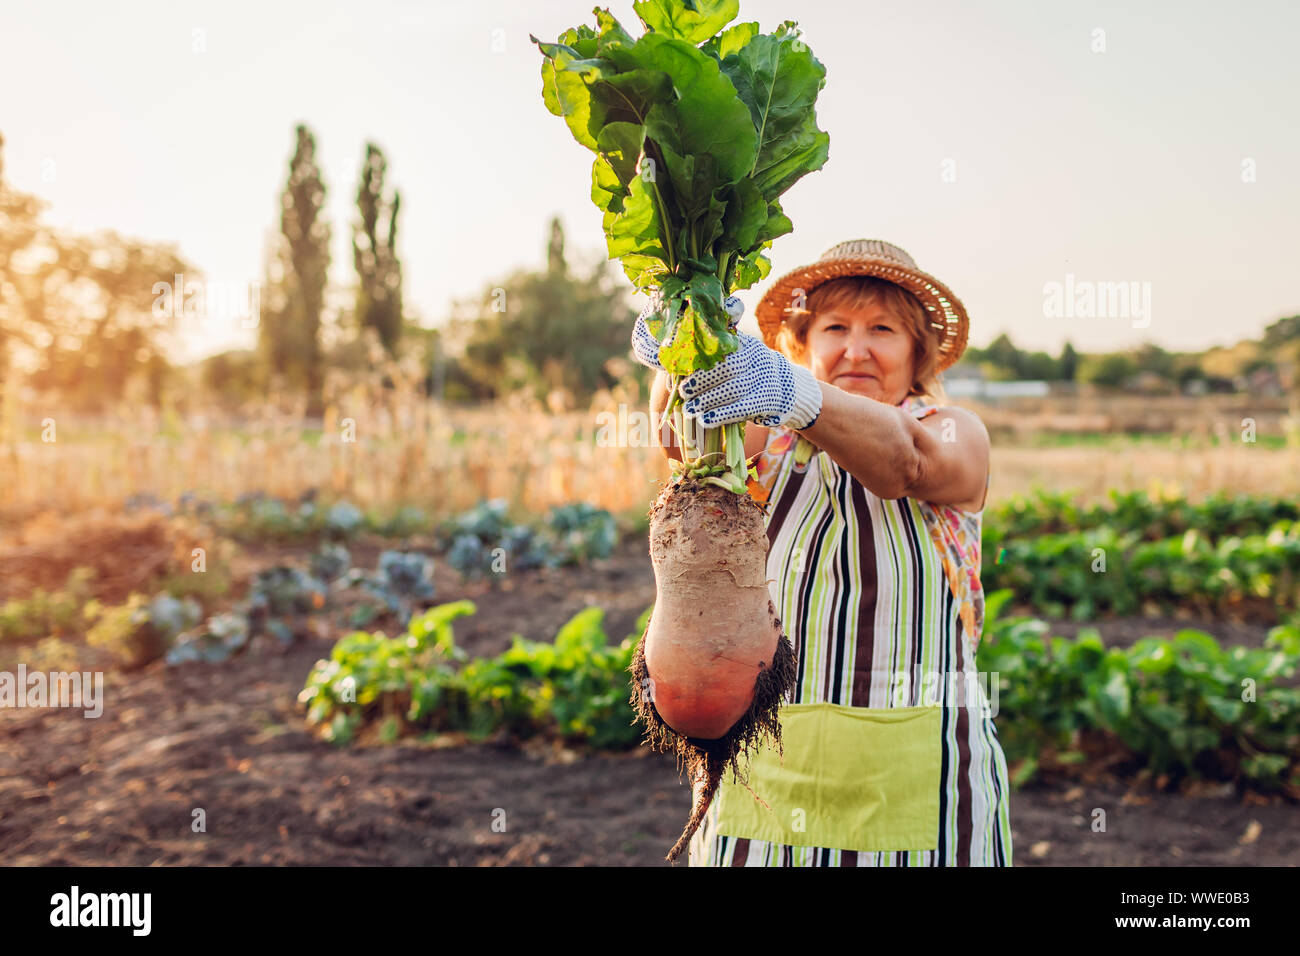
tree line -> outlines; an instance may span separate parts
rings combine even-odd
[[[194,293],[170,288],[174,276],[201,283],[204,273],[169,244],[143,242],[108,232],[80,237],[54,228],[43,220],[46,202],[16,189],[4,175],[3,140],[0,136],[0,386],[13,375],[41,394],[56,394],[80,407],[101,407],[129,398],[176,407],[212,402],[244,410],[274,393],[294,397],[309,417],[322,414],[328,376],[368,373],[389,360],[415,362],[426,392],[451,401],[482,401],[525,390],[542,400],[558,393],[577,405],[628,375],[644,380],[644,372],[625,361],[635,311],[604,257],[577,272],[566,262],[564,232],[557,218],[549,224],[544,268],[518,269],[486,283],[477,298],[454,304],[450,318],[435,329],[422,326],[404,309],[402,264],[398,251],[402,207],[400,191],[388,187],[388,159],[378,144],[366,143],[357,181],[352,239],[353,286],[333,308],[328,301],[332,228],[325,211],[328,187],[317,159],[316,137],[308,127],[298,124],[280,195],[277,231],[266,250],[263,274],[256,283],[256,347],[212,354],[191,368],[175,367],[168,358],[168,337],[188,332],[182,321],[194,308]]]
[[[14,375],[40,393],[56,393],[80,406],[99,407],[130,398],[175,408],[211,405],[246,411],[276,396],[290,396],[309,417],[322,414],[331,377],[373,376],[389,360],[415,370],[418,383],[428,395],[454,403],[483,401],[523,392],[543,401],[582,408],[599,391],[630,380],[647,396],[649,371],[627,359],[635,314],[626,284],[601,251],[579,269],[569,265],[560,220],[549,222],[543,263],[489,279],[471,300],[454,303],[437,327],[422,326],[404,307],[402,263],[398,253],[401,194],[388,185],[388,159],[376,143],[366,142],[358,174],[352,228],[352,284],[329,302],[331,224],[325,214],[326,187],[312,130],[298,124],[280,193],[278,227],[265,253],[254,348],[227,351],[179,368],[168,359],[168,337],[181,331],[185,309],[159,309],[156,289],[180,275],[202,277],[201,269],[183,259],[173,245],[142,242],[109,232],[73,236],[43,222],[44,202],[8,184],[0,136],[0,388]],[[984,348],[970,347],[957,369],[976,367],[985,378],[1076,382],[1118,388],[1153,382],[1187,390],[1232,390],[1256,372],[1273,373],[1287,387],[1300,389],[1300,315],[1270,324],[1261,341],[1236,352],[1173,353],[1153,344],[1109,354],[1081,354],[1068,342],[1057,355],[1020,349],[1003,333]]]
[[[1200,352],[1172,352],[1150,342],[1133,349],[1104,353],[1080,353],[1068,341],[1058,355],[1018,348],[1007,334],[1001,334],[985,347],[969,347],[959,364],[967,368],[975,367],[985,380],[1033,380],[1087,384],[1116,389],[1139,387],[1189,391],[1232,392],[1253,381],[1273,382],[1279,391],[1300,389],[1300,315],[1279,319],[1268,326],[1259,341],[1245,341],[1231,349],[1213,349]]]

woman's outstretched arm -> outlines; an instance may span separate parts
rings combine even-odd
[[[874,494],[887,499],[910,497],[936,504],[946,504],[973,511],[982,508],[988,476],[990,444],[987,430],[978,416],[967,410],[947,405],[921,421],[896,407],[845,391],[822,381],[823,409],[810,428],[800,431]]]

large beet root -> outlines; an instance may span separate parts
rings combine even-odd
[[[687,766],[697,798],[685,831],[666,859],[675,861],[701,822],[727,766],[738,781],[745,777],[736,758],[767,736],[780,748],[779,707],[795,682],[797,663],[767,590],[766,569],[768,543],[762,509],[753,499],[695,479],[668,486],[651,509],[650,549],[658,590],[652,614],[632,662],[632,706],[647,726],[646,739],[653,750],[674,751]]]
[[[650,550],[658,592],[644,647],[653,703],[660,717],[679,735],[703,739],[720,739],[747,712],[753,699],[756,679],[773,662],[781,631],[766,584],[767,539],[762,511],[752,498],[710,484],[695,483],[660,496],[651,514]]]

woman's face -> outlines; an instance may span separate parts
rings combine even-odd
[[[852,311],[836,309],[816,315],[809,324],[806,338],[809,367],[815,377],[848,392],[868,397],[895,406],[904,400],[913,383],[913,341],[905,323],[885,310],[878,301]]]

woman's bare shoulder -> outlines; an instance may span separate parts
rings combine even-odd
[[[927,409],[925,414],[920,418],[921,422],[930,427],[942,426],[945,420],[956,422],[959,428],[970,426],[973,434],[982,436],[986,444],[989,438],[987,428],[977,413],[969,409],[956,405],[938,405]]]

